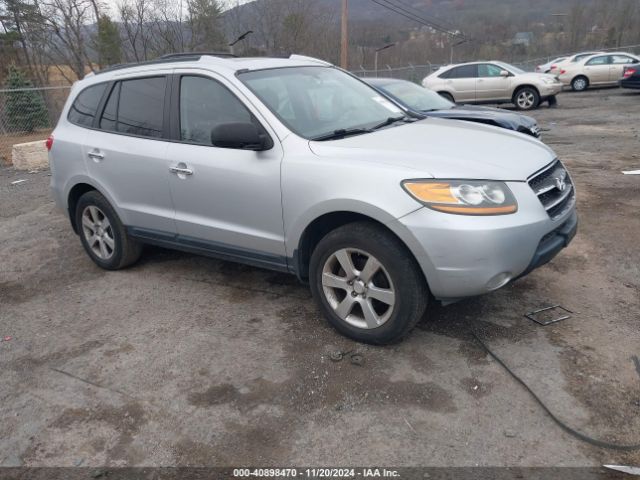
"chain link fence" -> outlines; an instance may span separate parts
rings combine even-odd
[[[350,71],[354,74],[360,77],[378,77],[393,78],[411,81],[415,83],[421,83],[424,78],[434,71],[435,71],[441,66],[438,64],[429,64],[431,63],[423,65],[414,65],[410,64],[405,67],[395,67],[393,68],[387,65],[384,67],[377,70],[370,70],[362,68]]]
[[[65,86],[61,87],[35,87],[12,89],[0,89],[0,164],[11,164],[12,150],[13,145],[23,143],[45,140],[57,122],[71,87]]]

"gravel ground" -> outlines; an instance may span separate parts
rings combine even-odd
[[[573,243],[550,264],[495,293],[449,306],[432,308],[411,336],[399,345],[382,348],[361,345],[341,337],[325,324],[306,289],[291,276],[151,247],[136,266],[121,272],[103,272],[88,260],[66,217],[54,208],[48,194],[48,172],[28,174],[0,167],[0,336],[12,339],[0,342],[0,466],[351,465],[444,466],[594,466],[606,463],[640,464],[640,452],[619,452],[589,446],[561,430],[508,374],[479,347],[470,334],[469,324],[545,401],[560,418],[586,434],[613,442],[640,443],[640,378],[631,357],[640,354],[640,176],[622,176],[621,169],[640,169],[638,112],[640,94],[610,89],[560,95],[560,108],[533,112],[545,130],[544,139],[569,167],[579,190],[580,231]],[[525,312],[558,303],[575,312],[571,319],[544,328],[522,317]],[[361,353],[363,365],[329,360],[333,351]]]

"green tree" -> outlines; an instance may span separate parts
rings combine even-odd
[[[98,54],[98,63],[102,66],[107,66],[121,63],[122,59],[122,53],[120,33],[117,25],[111,20],[109,16],[105,14],[100,16],[97,23],[97,32],[95,40],[95,47]]]
[[[5,95],[5,112],[7,117],[8,125],[11,131],[20,132],[31,132],[38,128],[43,128],[49,126],[47,111],[42,95],[38,91],[32,90],[19,90],[21,91],[7,92]],[[25,89],[33,87],[31,83],[22,72],[13,65],[8,68],[8,74],[5,83],[5,88],[10,89]]]

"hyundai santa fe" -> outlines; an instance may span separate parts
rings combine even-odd
[[[548,261],[570,242],[576,231],[575,190],[567,170],[551,150],[535,138],[486,125],[434,118],[419,120],[405,116],[398,106],[352,75],[320,60],[297,56],[286,58],[228,58],[192,53],[93,74],[75,84],[55,130],[47,142],[52,173],[51,185],[57,204],[65,210],[89,257],[102,268],[116,270],[132,264],[140,257],[143,244],[154,244],[294,274],[309,286],[323,314],[338,331],[358,341],[381,344],[397,341],[421,319],[430,300],[445,304],[498,289]]]

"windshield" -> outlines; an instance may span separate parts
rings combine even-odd
[[[238,77],[290,130],[307,139],[325,136],[339,130],[366,129],[380,124],[390,118],[403,115],[400,108],[380,95],[376,90],[344,72],[332,67],[310,66],[271,69],[240,73]]]
[[[498,65],[511,72],[511,73],[518,74],[522,74],[526,73],[525,71],[510,64],[502,62],[494,62]]]
[[[455,104],[447,100],[434,91],[424,88],[411,82],[407,82],[401,81],[377,86],[379,89],[389,94],[393,97],[413,110],[422,111],[449,109]]]

